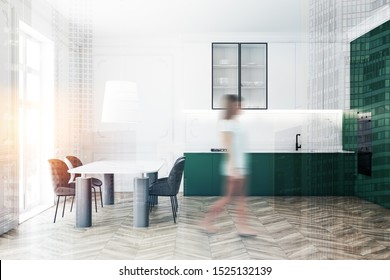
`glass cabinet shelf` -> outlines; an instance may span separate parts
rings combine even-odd
[[[268,104],[267,89],[267,43],[212,43],[212,109],[223,109],[223,96],[229,94],[237,95],[241,101],[241,105],[242,109],[267,109]]]
[[[245,65],[241,65],[241,68],[265,68],[265,65],[254,65],[249,64]]]
[[[213,65],[213,67],[220,68],[236,68],[239,66],[237,65],[222,65],[216,64],[218,65]]]

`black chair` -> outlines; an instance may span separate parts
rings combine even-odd
[[[173,217],[175,224],[176,222],[177,213],[178,207],[178,203],[177,196],[180,186],[184,170],[185,158],[181,157],[182,158],[177,159],[172,168],[168,177],[161,178],[157,180],[150,186],[149,191],[149,205],[151,210],[155,203],[157,196],[169,196],[171,200],[171,204]]]
[[[95,210],[97,213],[97,208],[96,189],[94,188],[99,188],[100,197],[101,203],[101,207],[103,207],[102,191],[101,189],[102,185],[102,181],[96,178],[92,178],[92,189],[94,192],[95,206]],[[74,156],[66,156],[66,158],[70,164],[69,168],[75,168],[83,165],[81,161],[78,157]],[[76,178],[82,176],[79,174],[75,174],[74,178],[74,182]]]
[[[152,198],[152,201],[150,201],[150,205],[151,207],[157,204],[158,204],[158,198],[159,197],[155,196],[150,197]],[[180,160],[183,159],[185,159],[185,156],[180,156],[182,157],[177,158],[175,162],[175,163]],[[167,177],[163,178],[161,178],[161,182],[163,180],[167,180]]]
[[[58,159],[50,159],[49,162],[51,170],[52,180],[52,184],[55,195],[57,195],[57,200],[54,220],[54,224],[56,222],[56,218],[60,197],[64,197],[64,202],[62,216],[63,218],[64,216],[65,207],[66,203],[66,199],[68,196],[72,196],[72,201],[71,210],[72,212],[74,198],[75,194],[75,183],[73,182],[69,183],[71,176],[68,172],[68,168],[67,164],[63,161]]]

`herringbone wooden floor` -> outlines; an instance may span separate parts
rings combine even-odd
[[[64,218],[58,217],[56,224],[52,223],[54,207],[21,224],[18,228],[0,236],[0,259],[171,259],[180,259],[184,260],[195,259],[265,259],[269,260],[294,259],[308,260],[313,259],[390,259],[390,210],[353,197],[248,197],[250,225],[259,233],[256,237],[242,237],[238,235],[235,221],[236,213],[233,206],[227,207],[218,220],[216,225],[222,230],[215,234],[206,234],[199,224],[208,208],[218,197],[179,197],[178,224],[173,223],[169,201],[167,198],[160,198],[160,202],[150,215],[150,227],[145,229],[132,228],[132,193],[117,193],[115,205],[99,208],[97,213],[93,212],[93,227],[81,229],[75,227],[75,213],[66,212]]]

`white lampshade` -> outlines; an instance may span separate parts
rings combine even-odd
[[[103,104],[102,118],[102,122],[119,123],[133,123],[137,121],[138,113],[138,100],[137,87],[134,82],[122,81],[107,81],[105,87],[105,92]]]

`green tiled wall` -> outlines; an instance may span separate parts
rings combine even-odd
[[[350,47],[351,54],[350,69],[350,102],[351,110],[344,113],[343,124],[343,149],[348,150],[357,151],[357,112],[371,112],[372,124],[372,176],[358,174],[355,187],[355,194],[362,198],[381,205],[390,209],[390,21],[387,22],[351,42]]]

